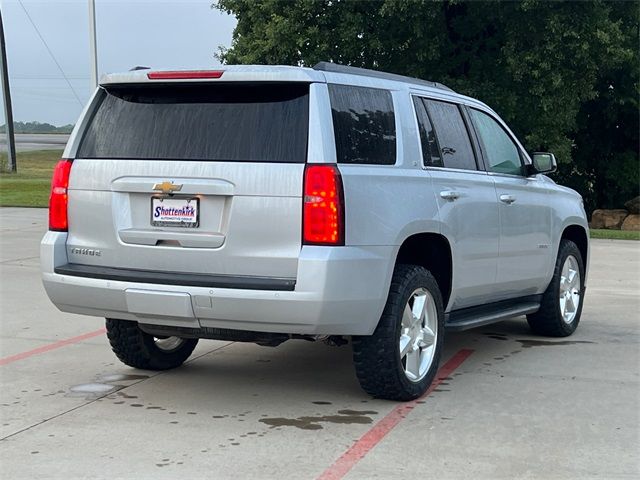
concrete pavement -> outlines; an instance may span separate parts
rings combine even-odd
[[[231,478],[286,479],[341,478],[342,473],[332,465],[359,439],[396,410],[396,403],[371,399],[361,391],[354,376],[350,347],[334,347],[294,340],[274,349],[247,344],[201,341],[191,360],[180,369],[161,373],[134,370],[118,363],[101,331],[103,319],[59,313],[48,300],[39,280],[38,243],[46,228],[46,210],[6,208],[0,210],[0,358],[11,360],[0,366],[0,477],[13,479],[30,478]],[[575,335],[564,340],[532,336],[522,318],[476,330],[447,335],[445,361],[464,348],[474,352],[440,385],[373,445],[352,456],[345,479],[428,477],[449,479],[548,478],[638,478],[640,474],[640,358],[638,329],[640,306],[640,241],[593,241],[589,287],[581,325]]]

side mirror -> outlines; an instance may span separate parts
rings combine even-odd
[[[532,155],[532,164],[528,166],[528,171],[529,175],[532,175],[540,173],[551,173],[557,171],[557,162],[555,157],[552,153],[540,152],[534,152]]]

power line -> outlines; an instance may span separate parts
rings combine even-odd
[[[18,0],[18,1],[36,32],[39,37],[43,43],[49,54],[57,66],[72,92],[81,107],[85,106],[77,94],[70,81],[66,76],[64,71],[51,50],[25,7],[22,0]]]
[[[13,74],[9,76],[11,80],[41,80],[45,79],[50,80],[63,80],[63,78],[57,75],[53,74]],[[67,78],[71,80],[89,80],[91,77],[84,75],[85,76],[73,75],[68,75]]]

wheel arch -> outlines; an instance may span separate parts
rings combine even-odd
[[[453,277],[453,267],[451,246],[448,240],[442,234],[427,232],[412,234],[404,240],[398,251],[395,264],[410,264],[422,266],[431,272],[437,282],[443,298],[443,303],[445,311],[451,297]]]
[[[589,243],[588,234],[586,230],[583,226],[575,224],[565,226],[561,236],[561,240],[566,239],[575,243],[580,251],[583,260],[585,271],[587,270],[589,257]]]

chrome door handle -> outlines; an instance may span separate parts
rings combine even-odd
[[[462,195],[458,192],[454,191],[441,191],[440,193],[440,197],[447,200],[452,200],[452,201],[457,199]]]
[[[499,196],[500,201],[507,204],[511,204],[515,202],[516,201],[516,197],[512,195],[504,194]]]

